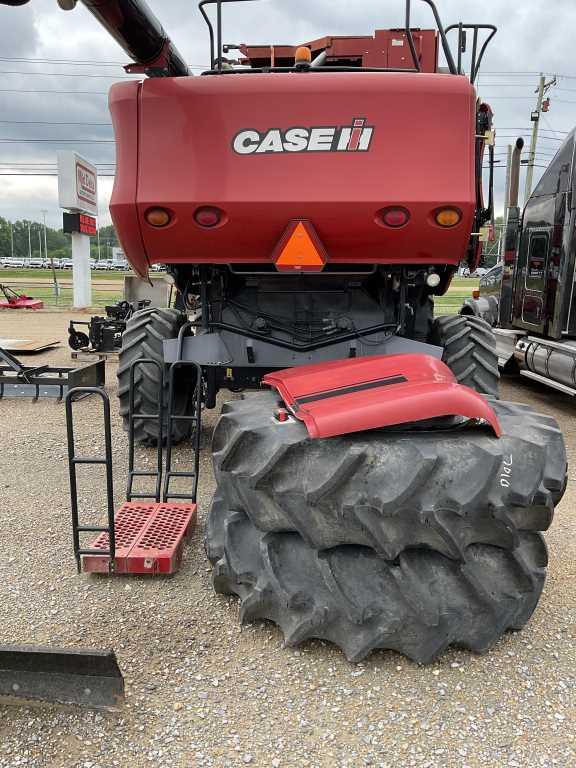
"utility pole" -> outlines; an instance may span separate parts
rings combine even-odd
[[[51,254],[50,259],[50,264],[52,273],[53,281],[53,288],[55,297],[58,298],[60,293],[59,285],[57,279],[54,263],[53,257]],[[44,240],[44,247],[46,260],[48,260],[47,241],[47,236],[46,217],[47,211],[42,209],[43,218]]]
[[[48,260],[47,241],[46,219],[47,210],[42,210],[43,218],[44,241],[44,252],[46,260]]]
[[[98,261],[100,261],[101,257],[100,237],[99,227],[99,223],[98,221],[97,232],[97,245],[98,257]]]
[[[40,228],[38,231],[39,249],[39,258],[42,259],[42,236]]]
[[[551,87],[556,84],[556,77],[547,83],[545,76],[541,73],[537,92],[537,101],[536,108],[531,115],[531,119],[533,123],[533,127],[529,157],[527,166],[527,170],[524,199],[525,204],[528,200],[532,190],[533,174],[535,162],[539,129],[539,125],[545,93]]]
[[[31,241],[31,224],[29,220],[28,222],[28,242],[29,260],[30,260],[32,256]]]
[[[10,232],[11,246],[11,258],[14,259],[14,245],[13,230],[13,226],[11,221],[9,221]]]

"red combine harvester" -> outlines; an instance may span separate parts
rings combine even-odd
[[[147,308],[128,321],[118,368],[120,405],[137,441],[154,444],[184,438],[201,427],[198,405],[214,408],[219,390],[259,390],[224,405],[212,444],[217,489],[207,524],[206,545],[217,591],[240,595],[242,620],[269,619],[280,625],[289,645],[320,637],[338,644],[350,659],[359,660],[376,648],[392,648],[424,663],[453,643],[482,652],[508,629],[520,629],[533,613],[543,587],[547,556],[542,536],[566,487],[566,456],[562,436],[554,420],[524,406],[498,401],[498,370],[493,331],[478,317],[434,317],[434,297],[445,293],[461,260],[477,267],[484,229],[492,219],[492,189],[484,200],[482,170],[485,153],[493,163],[492,111],[477,99],[474,83],[494,26],[460,24],[444,29],[433,1],[423,0],[435,18],[436,30],[412,30],[409,0],[402,29],[378,30],[373,37],[328,37],[299,46],[222,44],[223,0],[204,0],[199,5],[210,31],[211,67],[200,76],[191,76],[183,59],[142,0],[83,0],[84,6],[111,32],[148,80],[114,84],[109,97],[117,144],[117,172],[110,211],[131,266],[145,279],[152,264],[166,264],[187,310]],[[159,399],[168,405],[170,379],[174,397],[167,420],[150,418]],[[467,42],[472,49],[470,78],[462,71]],[[446,35],[456,31],[458,56],[454,58]],[[210,20],[211,5],[216,10],[216,29]]]

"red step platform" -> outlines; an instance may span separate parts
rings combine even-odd
[[[116,545],[114,574],[146,574],[155,575],[176,573],[181,563],[185,539],[191,534],[196,522],[197,505],[176,503],[151,503],[125,502],[115,513],[115,531]],[[83,570],[90,573],[109,573],[109,556],[85,555],[81,558]],[[107,533],[101,533],[90,546],[91,549],[109,550],[109,538]]]

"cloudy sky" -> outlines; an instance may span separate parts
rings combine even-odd
[[[21,218],[40,219],[45,209],[50,225],[61,226],[56,177],[21,175],[53,172],[57,149],[75,149],[100,166],[101,224],[109,223],[107,208],[112,182],[114,147],[105,93],[112,82],[126,77],[121,65],[128,62],[124,54],[80,3],[75,12],[60,11],[55,0],[33,0],[19,9],[0,5],[0,216],[12,219]],[[503,0],[436,0],[445,25],[461,20],[497,24],[499,31],[486,56],[479,85],[480,96],[492,104],[499,133],[497,158],[504,167],[507,144],[519,133],[528,137],[539,71],[557,77],[557,85],[550,89],[551,107],[543,122],[537,166],[548,164],[564,135],[576,125],[576,58],[574,54],[574,32],[576,28],[576,3],[572,0],[522,0],[521,4]],[[376,28],[398,27],[402,24],[403,0],[264,0],[260,3],[225,8],[225,42],[296,43],[325,35],[369,34]],[[192,0],[148,0],[151,7],[188,62],[199,72],[208,61],[207,33]],[[413,2],[414,26],[431,27],[431,13],[423,3]],[[497,170],[497,208],[502,205],[505,170]],[[536,180],[543,170],[536,168]]]

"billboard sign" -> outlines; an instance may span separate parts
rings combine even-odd
[[[58,151],[59,191],[59,203],[61,207],[69,211],[86,213],[97,217],[98,209],[97,171],[95,166],[74,151]]]

